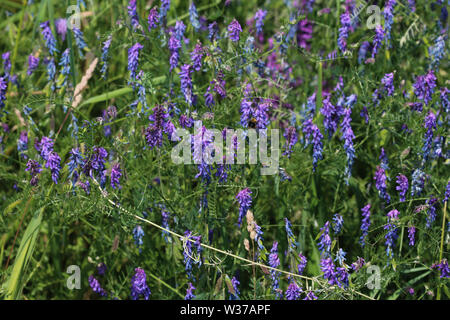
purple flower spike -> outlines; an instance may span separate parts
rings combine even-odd
[[[252,202],[252,196],[251,198],[252,191],[248,188],[246,188],[242,190],[236,195],[236,198],[239,204],[239,211],[238,226],[240,226],[243,218],[246,216],[248,210],[251,206]]]
[[[159,23],[159,16],[158,12],[156,8],[152,8],[149,13],[148,18],[148,29],[150,32],[152,28],[153,29],[156,28]]]
[[[111,171],[111,187],[114,189],[119,188],[120,190],[121,186],[119,180],[122,175],[119,162],[113,165]]]
[[[285,137],[286,141],[285,148],[285,152],[282,154],[285,155],[289,158],[293,151],[293,147],[294,147],[298,140],[298,135],[295,127],[291,126],[289,126],[285,131],[283,136]]]
[[[298,300],[302,291],[300,287],[293,281],[289,284],[288,288],[285,293],[286,300]]]
[[[140,50],[144,47],[139,43],[137,43],[131,47],[128,51],[128,71],[130,71],[130,81],[136,80],[135,79],[137,74],[137,70],[139,61],[139,54]]]
[[[67,20],[63,18],[59,18],[55,20],[56,33],[60,36],[62,41],[65,41],[65,39],[67,31]]]
[[[31,177],[30,184],[30,185],[35,186],[37,185],[38,181],[38,179],[37,174],[41,172],[42,171],[41,166],[37,161],[30,159],[27,164],[27,166],[25,170],[26,171],[30,172]]]
[[[52,179],[56,185],[58,183],[59,173],[59,172],[61,168],[61,164],[60,166],[61,159],[57,153],[53,151],[48,155],[48,157],[47,161],[45,165],[46,168],[50,168],[51,172]]]
[[[450,270],[449,268],[447,259],[444,258],[438,266],[439,269],[441,273],[440,278],[450,278]]]
[[[436,78],[434,74],[432,69],[430,69],[428,73],[425,75],[418,76],[415,83],[413,84],[414,92],[418,99],[423,100],[426,105],[432,100],[432,94],[434,93],[434,89],[436,86]]]
[[[195,295],[193,294],[193,290],[197,289],[191,284],[193,283],[189,283],[188,286],[184,300],[191,300],[195,298]]]
[[[239,23],[235,18],[229,25],[228,27],[228,31],[230,39],[234,42],[238,42],[240,38],[240,34],[242,31],[241,25]]]
[[[416,228],[413,226],[412,226],[408,228],[408,232],[409,244],[410,246],[414,246],[415,242],[415,238]]]
[[[377,171],[376,171],[374,179],[376,183],[376,188],[379,192],[380,197],[384,199],[388,205],[390,202],[390,197],[388,193],[387,192],[386,180],[387,180],[386,174],[384,169],[379,166],[377,166]]]
[[[30,76],[37,68],[39,64],[39,58],[32,56],[34,55],[29,55],[28,60],[28,66],[27,75]]]
[[[280,261],[278,255],[278,242],[274,241],[269,256],[269,266],[273,268],[278,268],[280,264]],[[280,272],[275,270],[270,269],[270,272],[272,280],[272,291],[276,293],[277,298],[281,298],[282,297],[282,293],[280,293],[279,288],[279,282]]]
[[[350,15],[347,11],[340,16],[341,26],[339,29],[338,44],[339,49],[343,52],[346,51],[347,47],[347,42],[348,34],[350,30],[351,26],[351,20]]]
[[[396,190],[398,190],[400,195],[400,202],[404,202],[405,201],[405,197],[409,187],[408,181],[407,177],[401,174],[402,175],[398,175],[397,178],[396,183],[397,181],[398,186],[396,186]]]
[[[423,158],[425,162],[428,158],[430,154],[432,148],[433,138],[433,129],[436,129],[436,116],[435,114],[431,109],[428,114],[425,118],[425,122],[424,126],[427,130],[425,134],[424,143],[424,145],[422,149],[423,153]]]
[[[344,148],[346,152],[347,158],[347,165],[345,170],[346,178],[346,182],[348,185],[348,179],[350,178],[354,160],[355,156],[355,150],[353,144],[353,140],[355,137],[350,123],[351,121],[351,108],[346,108],[344,111],[344,117],[341,124],[342,139],[344,140]]]
[[[107,296],[107,295],[106,291],[102,288],[98,280],[92,275],[90,275],[88,281],[90,286],[94,292],[99,294],[102,296]]]
[[[372,47],[372,58],[374,59],[378,52],[382,44],[382,42],[384,38],[384,31],[381,25],[377,25],[375,28],[375,36],[373,40]]]
[[[137,13],[137,9],[136,0],[130,0],[127,8],[128,10],[128,14],[130,18],[131,22],[131,25],[134,32],[139,26],[139,17]]]
[[[58,52],[58,48],[57,50],[56,45],[57,44],[56,40],[54,37],[50,28],[50,21],[46,21],[42,23],[41,22],[40,26],[42,30],[42,34],[44,38],[47,47],[49,51],[53,57],[54,53]]]
[[[371,223],[370,220],[370,210],[371,206],[372,205],[368,204],[366,206],[361,209],[363,218],[362,221],[361,225],[362,235],[360,238],[360,241],[359,241],[362,247],[366,246],[365,245],[366,237],[367,237],[369,228]]]
[[[136,268],[135,270],[136,274],[132,277],[131,282],[131,296],[133,300],[138,300],[140,296],[143,296],[145,300],[149,300],[149,299],[151,292],[146,282],[146,275],[144,270],[140,268]]]
[[[192,68],[190,65],[186,64],[181,67],[181,71],[179,73],[181,84],[181,89],[184,95],[186,101],[190,107],[193,103],[193,99],[194,99],[192,91],[192,83],[191,76]]]
[[[322,153],[323,149],[323,144],[322,142],[323,136],[320,131],[320,130],[312,121],[312,119],[309,119],[303,123],[303,132],[305,136],[305,147],[312,143],[313,147],[313,171],[315,171],[317,167],[317,164],[319,160],[323,159]]]

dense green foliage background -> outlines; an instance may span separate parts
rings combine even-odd
[[[111,199],[130,212],[161,225],[162,204],[170,213],[169,228],[179,234],[190,229],[207,244],[209,232],[213,230],[211,246],[251,260],[251,254],[245,249],[244,240],[249,238],[245,220],[239,229],[236,224],[238,213],[237,193],[248,186],[252,191],[252,212],[262,229],[265,246],[269,251],[274,240],[279,242],[280,269],[295,272],[297,263],[293,256],[301,252],[309,259],[304,275],[315,280],[295,279],[304,290],[313,288],[319,299],[367,299],[356,292],[378,299],[435,299],[439,288],[441,300],[450,298],[448,283],[432,265],[449,256],[448,227],[443,228],[444,196],[450,173],[446,156],[428,160],[423,169],[427,176],[424,193],[413,198],[407,192],[407,201],[400,203],[395,181],[397,174],[411,175],[422,164],[422,149],[425,132],[424,119],[429,110],[440,111],[441,123],[433,134],[448,138],[448,116],[442,107],[438,88],[448,85],[448,51],[435,73],[437,86],[433,99],[421,112],[413,111],[406,103],[416,101],[412,85],[418,75],[426,74],[430,63],[429,48],[439,32],[438,24],[440,10],[431,8],[428,1],[416,1],[416,13],[409,12],[407,1],[397,1],[390,50],[384,43],[373,63],[358,63],[358,51],[362,42],[373,40],[374,31],[364,26],[368,15],[362,11],[359,26],[348,37],[348,54],[329,60],[325,56],[337,48],[339,17],[345,7],[344,1],[316,0],[313,11],[305,16],[314,24],[309,50],[299,47],[294,39],[283,55],[276,44],[272,50],[267,39],[277,34],[287,35],[291,10],[283,1],[232,1],[227,7],[223,2],[195,1],[200,15],[219,24],[221,39],[215,43],[208,41],[207,32],[195,32],[189,21],[188,1],[172,0],[166,24],[173,27],[176,20],[183,20],[187,27],[179,66],[190,61],[189,53],[199,39],[211,54],[204,61],[204,71],[193,73],[193,90],[198,96],[198,105],[189,107],[180,90],[179,68],[169,72],[168,38],[157,30],[147,31],[147,14],[159,1],[137,1],[142,32],[132,32],[126,1],[86,1],[81,26],[88,47],[82,60],[74,44],[57,37],[60,53],[70,44],[73,49],[73,80],[78,83],[95,57],[101,58],[103,42],[112,34],[107,80],[101,79],[99,62],[78,107],[70,110],[78,119],[79,131],[77,139],[72,135],[71,116],[66,117],[73,98],[73,86],[51,92],[43,62],[31,76],[25,75],[28,55],[39,51],[42,59],[47,53],[38,23],[66,16],[68,2],[47,0],[24,5],[19,1],[3,0],[0,23],[0,52],[10,51],[13,67],[19,78],[20,87],[9,84],[5,110],[9,111],[0,121],[9,125],[10,132],[0,131],[0,263],[1,295],[7,298],[15,275],[18,281],[12,298],[29,299],[98,299],[87,283],[89,275],[94,274],[111,298],[130,299],[130,278],[136,267],[144,268],[153,299],[183,299],[189,281],[186,277],[182,241],[174,236],[168,244],[159,230],[114,207],[107,199]],[[280,175],[260,176],[260,165],[233,165],[226,182],[220,184],[216,175],[207,187],[208,206],[200,210],[205,187],[197,175],[197,165],[174,165],[170,159],[170,152],[175,144],[165,137],[161,148],[149,149],[142,132],[149,123],[148,116],[155,105],[174,103],[183,114],[187,110],[208,128],[240,128],[240,109],[245,81],[252,83],[261,97],[276,99],[280,103],[270,110],[270,128],[284,128],[296,113],[299,139],[290,158],[280,156],[280,166],[293,180],[281,180]],[[271,279],[266,270],[204,248],[202,267],[193,266],[196,299],[229,299],[226,277],[239,276],[241,299],[272,299]],[[88,151],[92,146],[103,146],[110,155],[107,170],[116,161],[122,169],[121,190],[106,185],[106,198],[92,182],[90,195],[72,186],[68,174],[69,151],[77,146]],[[343,79],[345,95],[357,94],[358,100],[353,108],[351,126],[354,133],[355,163],[347,186],[344,175],[347,159],[339,129],[330,140],[326,137],[320,112],[323,91],[331,91],[336,85],[340,75]],[[321,228],[336,212],[344,217],[343,231],[333,238],[333,254],[339,247],[345,251],[348,265],[363,256],[367,265],[358,272],[352,272],[348,290],[328,285],[322,276],[317,241]],[[16,149],[21,130],[28,130],[28,158],[39,159],[32,143],[43,136],[52,136],[62,164],[59,183],[55,186],[48,169],[43,169],[38,186],[30,186],[26,163]],[[303,148],[300,113],[313,92],[317,93],[315,121],[324,136],[323,158],[313,173],[311,147]],[[139,58],[139,69],[143,69],[149,109],[146,117],[138,115],[129,105],[138,97],[128,84],[128,49],[137,42],[144,46]],[[394,250],[394,259],[387,265],[385,235],[386,213],[394,208],[400,211],[400,235]],[[258,8],[265,8],[264,40],[251,53],[243,50],[250,29],[245,22],[253,16]],[[389,160],[387,189],[393,201],[386,206],[375,187],[374,177],[382,146]],[[278,63],[290,65],[290,72],[261,77],[254,66],[249,73],[246,67],[258,59],[264,61],[275,51]],[[205,106],[203,95],[218,71],[223,72],[228,97],[217,100],[212,110]],[[384,75],[394,71],[395,95],[381,99],[378,106],[373,105],[371,97]],[[359,246],[361,210],[368,202],[372,206],[371,225],[365,248]],[[431,229],[425,228],[426,208],[419,210],[431,195],[438,197],[437,216]],[[81,270],[81,290],[68,290],[66,268],[77,264]],[[381,267],[381,288],[370,290],[366,285],[369,264]],[[225,36],[226,28],[235,17],[244,29],[239,43],[233,43]],[[289,218],[297,244],[295,253],[285,256],[288,246],[284,218]],[[145,232],[141,253],[134,243],[133,230],[139,223]],[[117,106],[117,117],[110,123],[98,119],[109,105]],[[417,229],[415,246],[409,246],[405,228],[412,223]],[[34,223],[36,239],[26,248],[19,249],[34,232],[26,228]],[[108,268],[104,276],[97,276],[96,266],[102,261]],[[368,107],[370,119],[367,125],[360,115],[363,105]],[[286,291],[289,281],[282,274],[280,288]],[[421,30],[404,36],[413,23]],[[107,138],[103,132],[105,125],[111,125],[112,134]],[[25,105],[32,109],[29,118],[22,112]],[[14,266],[23,259],[24,264],[15,274]],[[444,140],[443,155],[448,151],[448,141]],[[329,13],[317,13],[324,8],[331,8]],[[412,133],[401,130],[405,123]],[[401,37],[406,37],[405,45],[400,46]],[[412,286],[416,294],[407,293]]]

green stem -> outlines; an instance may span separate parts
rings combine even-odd
[[[400,239],[399,256],[400,258],[401,254],[403,245],[404,229],[406,227],[402,226],[401,234]],[[410,208],[411,208],[412,200],[411,198],[408,205],[408,208],[406,212],[409,212]]]
[[[175,293],[180,297],[184,299],[184,295],[183,295],[174,288],[165,282],[161,279],[149,272],[147,272],[147,274],[162,284],[169,289]]]
[[[443,213],[442,225],[441,230],[441,240],[440,247],[439,262],[440,264],[443,258],[443,248],[444,240],[445,226],[446,214],[447,204],[447,200],[444,204]],[[440,300],[441,296],[441,288],[442,287],[438,286],[436,299],[439,300]]]
[[[317,106],[317,110],[320,110],[322,107],[322,99],[323,101],[322,92],[322,84],[323,74],[322,61],[319,61],[318,64],[318,80],[317,95],[316,100]]]
[[[27,4],[27,0],[23,0],[23,5],[19,23],[18,30],[17,34],[14,48],[13,53],[11,67],[10,74],[13,75],[14,73],[14,67],[17,55],[18,47],[20,40],[21,32],[23,21],[25,10]]]

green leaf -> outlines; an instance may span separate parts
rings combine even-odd
[[[14,263],[11,274],[6,285],[6,300],[15,300],[20,298],[24,284],[25,274],[26,268],[31,258],[36,243],[36,239],[41,225],[44,208],[42,208],[31,220],[22,238]]]

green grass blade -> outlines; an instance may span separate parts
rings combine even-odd
[[[34,248],[36,244],[36,238],[38,234],[41,225],[44,208],[40,209],[38,214],[33,217],[28,226],[21,241],[19,249],[17,253],[10,277],[7,282],[6,289],[6,300],[14,300],[19,299],[21,295],[22,289],[25,283],[23,281],[26,268],[31,258]]]

